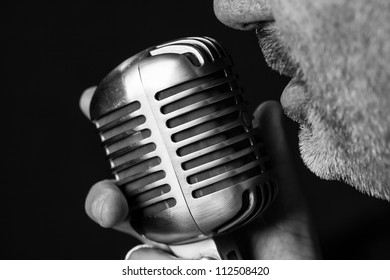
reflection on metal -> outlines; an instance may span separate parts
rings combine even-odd
[[[182,254],[178,244],[190,249],[196,241],[197,246],[216,247],[211,239],[233,230],[249,222],[265,209],[275,197],[277,189],[262,142],[250,124],[240,92],[235,83],[236,78],[230,71],[231,62],[225,50],[214,39],[203,37],[188,37],[147,49],[128,59],[111,72],[100,84],[94,94],[90,108],[91,117],[99,132],[118,185],[121,187],[129,202],[131,224],[141,234],[154,241],[171,245],[178,254]],[[227,258],[208,252],[203,258]]]

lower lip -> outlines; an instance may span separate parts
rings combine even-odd
[[[302,123],[306,122],[305,106],[309,99],[309,95],[306,89],[305,82],[296,76],[292,78],[292,79],[286,87],[283,92],[280,99],[281,104],[287,116],[298,123]]]

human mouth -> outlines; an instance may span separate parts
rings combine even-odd
[[[280,98],[281,104],[286,115],[293,120],[301,124],[303,124],[307,122],[305,106],[309,100],[309,96],[306,84],[303,79],[302,73],[299,69],[299,65],[293,61],[285,44],[282,43],[280,30],[276,27],[274,23],[261,23],[256,27],[256,32],[261,50],[268,65],[273,69],[279,72],[280,74],[292,77],[289,83],[285,88]]]
[[[280,102],[286,115],[293,120],[301,124],[307,123],[307,119],[306,112],[307,112],[306,105],[310,98],[305,82],[301,79],[300,75],[295,75],[288,84],[285,88],[280,98]]]

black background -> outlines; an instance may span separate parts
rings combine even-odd
[[[235,64],[234,71],[239,74],[240,84],[244,89],[252,110],[262,101],[269,99],[278,100],[282,90],[288,80],[266,68],[253,32],[242,32],[229,29],[218,22],[213,13],[211,1],[182,0],[166,1],[139,0],[135,1],[62,1],[41,2],[31,1],[17,1],[2,5],[0,21],[1,35],[1,137],[2,141],[1,158],[1,246],[0,253],[2,259],[121,259],[136,242],[129,236],[109,229],[102,229],[87,218],[84,212],[84,200],[90,186],[95,182],[110,176],[103,152],[94,128],[80,112],[78,105],[79,97],[84,89],[97,83],[113,68],[127,58],[147,47],[180,37],[206,35],[218,39],[229,51]],[[324,259],[390,259],[390,207],[389,203],[364,195],[343,183],[320,181],[301,164],[302,179],[320,239]],[[297,156],[297,125],[287,119],[291,143]]]

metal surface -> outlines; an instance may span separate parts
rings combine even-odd
[[[192,37],[178,40],[147,49],[124,62],[110,73],[100,84],[94,94],[90,108],[91,117],[98,129],[116,179],[129,201],[131,225],[141,234],[152,240],[167,244],[185,244],[211,237],[238,227],[250,221],[270,204],[276,193],[276,183],[271,174],[262,143],[256,140],[256,134],[250,126],[240,91],[235,84],[235,78],[230,69],[231,62],[224,49],[212,38]]]

